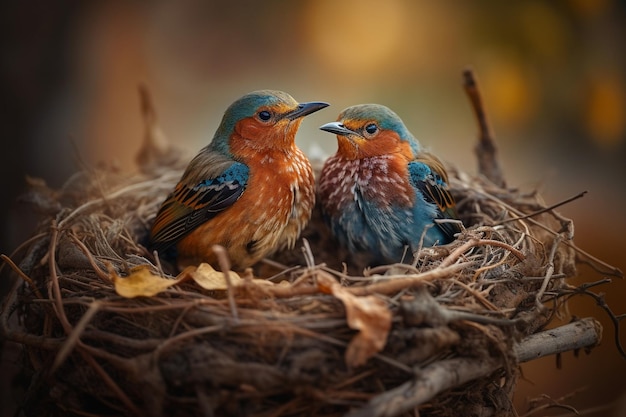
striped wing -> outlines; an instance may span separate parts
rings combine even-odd
[[[184,181],[179,182],[174,191],[162,205],[157,215],[151,231],[149,247],[153,250],[163,253],[196,228],[232,205],[240,198],[246,187],[249,171],[246,165],[234,162],[219,175],[212,178],[203,180],[194,186],[186,185]]]
[[[413,186],[420,190],[422,194],[427,201],[436,205],[438,209],[438,219],[458,219],[455,202],[449,191],[447,183],[447,175],[442,164],[437,158],[430,154],[422,153],[419,157],[409,163],[409,171]],[[460,232],[460,225],[450,222],[444,223],[437,223],[437,225],[450,239],[454,239],[454,234]]]

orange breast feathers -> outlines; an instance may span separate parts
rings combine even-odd
[[[182,239],[178,244],[179,252],[186,255],[179,258],[179,265],[184,266],[202,259],[215,265],[217,260],[211,249],[215,243],[227,248],[234,269],[240,270],[252,265],[277,250],[293,247],[302,230],[308,222],[315,202],[314,179],[311,165],[303,153],[295,146],[288,151],[267,150],[263,152],[259,152],[244,161],[251,171],[246,190],[238,201],[228,209],[200,227],[188,236]]]

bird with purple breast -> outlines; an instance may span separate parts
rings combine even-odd
[[[349,107],[341,112],[337,121],[323,125],[319,129],[336,134],[338,143],[338,151],[325,162],[319,179],[318,196],[323,215],[336,239],[352,253],[367,253],[373,264],[409,262],[413,259],[411,255],[423,247],[450,243],[461,229],[453,198],[449,192],[447,174],[441,161],[431,153],[425,151],[406,127],[398,115],[388,108],[377,104],[365,104]]]
[[[229,106],[211,142],[192,159],[172,193],[167,197],[157,214],[150,233],[148,247],[162,255],[172,252],[179,266],[208,262],[217,267],[217,258],[212,246],[221,245],[227,250],[233,270],[242,270],[280,249],[293,247],[302,230],[310,219],[315,200],[315,182],[310,162],[295,143],[295,136],[303,117],[328,106],[325,102],[299,103],[288,94],[280,91],[262,90],[244,95]]]

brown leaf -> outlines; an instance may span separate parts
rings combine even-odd
[[[343,302],[346,312],[346,317],[349,327],[360,332],[350,341],[345,354],[346,364],[350,367],[357,367],[365,364],[367,360],[379,352],[384,348],[391,327],[392,315],[385,302],[376,296],[355,296],[346,288],[342,286],[332,278],[321,275],[318,278],[318,283],[322,288],[330,287],[332,294]]]

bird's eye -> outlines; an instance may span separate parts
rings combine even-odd
[[[368,124],[365,128],[365,131],[370,135],[372,135],[377,132],[378,128],[378,126],[374,123],[370,123],[372,124]]]
[[[271,118],[271,114],[269,111],[263,110],[262,112],[261,110],[258,114],[259,119],[263,121],[267,121]]]

